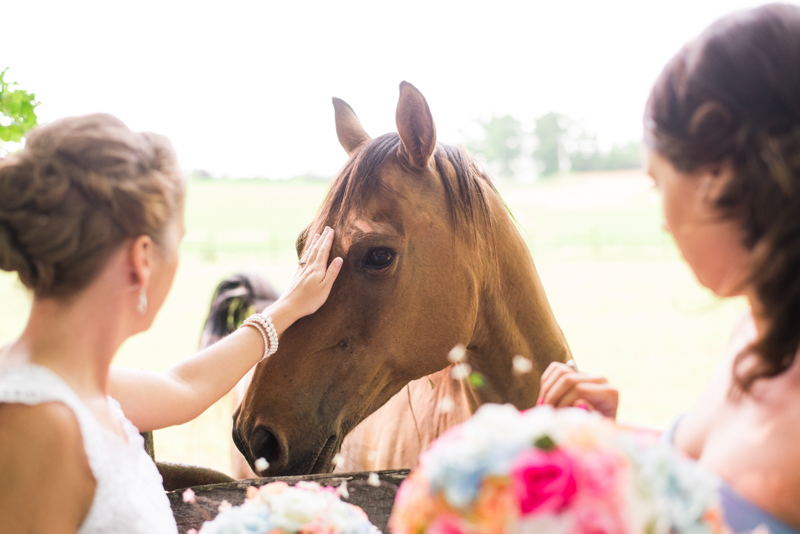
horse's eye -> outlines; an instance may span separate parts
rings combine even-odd
[[[374,249],[370,249],[364,259],[363,264],[364,267],[370,269],[381,269],[390,265],[394,258],[394,253],[392,250],[383,248],[378,248]]]

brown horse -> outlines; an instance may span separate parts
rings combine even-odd
[[[447,427],[461,421],[485,402],[511,403],[521,409],[531,407],[537,399],[540,374],[551,361],[567,361],[571,353],[549,306],[528,250],[503,202],[480,167],[462,149],[437,143],[434,123],[426,100],[416,88],[403,81],[396,113],[397,133],[370,139],[349,105],[334,98],[337,135],[350,157],[334,181],[321,210],[297,241],[298,254],[304,250],[308,236],[330,226],[337,230],[332,255],[344,258],[344,265],[326,303],[314,314],[298,321],[283,334],[278,353],[256,367],[251,385],[234,415],[233,440],[250,464],[263,456],[269,463],[265,476],[330,472],[346,436],[362,422],[343,450],[346,469],[414,466],[418,452]],[[459,343],[466,347],[466,360],[473,372],[470,380],[451,380],[448,352]],[[532,373],[514,373],[512,360],[518,354],[532,362]]]

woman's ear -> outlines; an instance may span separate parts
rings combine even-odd
[[[149,285],[152,274],[155,249],[155,245],[150,236],[143,235],[134,239],[130,246],[129,258],[131,274],[131,286],[146,289]]]
[[[715,204],[722,196],[734,177],[734,168],[732,163],[728,160],[724,160],[706,165],[701,169],[700,182],[700,187],[703,200],[710,204]]]

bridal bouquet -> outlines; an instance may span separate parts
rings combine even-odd
[[[555,409],[541,406],[521,413],[510,405],[483,405],[469,421],[448,431],[420,456],[420,464],[400,486],[389,523],[391,534],[727,534],[716,499],[717,479],[694,463],[679,456],[668,446],[650,435],[621,430],[612,421],[580,409]]]
[[[321,486],[312,482],[299,482],[294,486],[290,486],[284,482],[273,482],[259,488],[249,487],[247,499],[241,506],[220,507],[221,512],[211,521],[206,522],[200,530],[200,534],[292,534],[296,533],[311,534],[380,534],[379,530],[371,523],[361,508],[339,500],[342,489]]]

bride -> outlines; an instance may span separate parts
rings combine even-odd
[[[227,338],[162,374],[111,367],[113,357],[125,339],[150,327],[171,286],[178,264],[178,247],[183,234],[184,182],[169,141],[159,135],[132,132],[117,118],[100,114],[63,119],[32,131],[22,152],[0,162],[0,269],[15,272],[34,295],[29,320],[21,336],[0,351],[0,531],[64,533],[176,533],[177,528],[156,467],[145,452],[139,433],[190,421],[229,391],[248,370],[277,349],[279,335],[299,318],[314,312],[324,303],[343,263],[340,257],[327,262],[334,235],[331,229],[313,238],[288,289],[278,301]]]
[[[682,254],[700,282],[721,297],[744,295],[752,306],[734,329],[725,362],[693,409],[677,420],[667,436],[678,448],[719,474],[724,481],[721,495],[727,521],[736,532],[750,531],[763,524],[773,534],[800,533],[800,300],[800,6],[774,4],[724,17],[687,46],[666,66],[652,90],[645,114],[645,142],[649,152],[648,171],[662,194],[665,221]],[[540,402],[557,406],[586,405],[613,417],[616,413],[618,393],[601,378],[579,373],[562,364],[554,364],[543,374]]]

